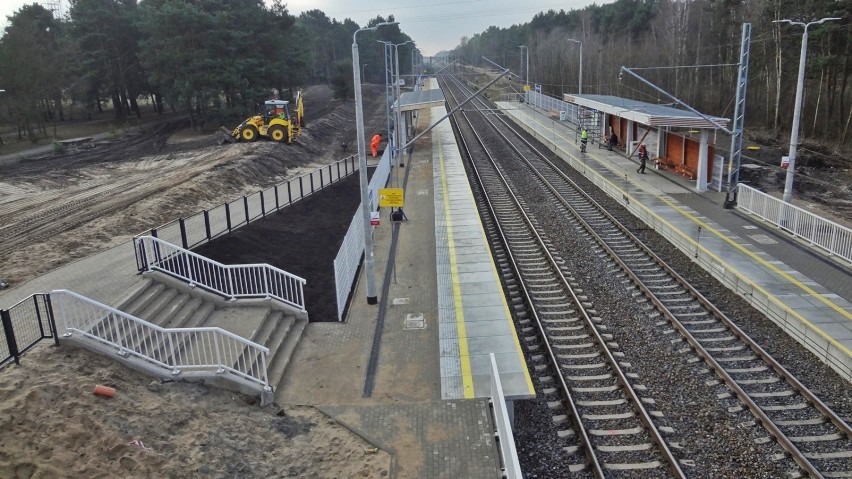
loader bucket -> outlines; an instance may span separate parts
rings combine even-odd
[[[222,145],[226,143],[233,143],[237,141],[234,137],[231,131],[222,126],[219,131],[220,134],[218,142],[219,145]]]

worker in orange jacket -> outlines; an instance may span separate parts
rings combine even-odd
[[[381,135],[377,133],[372,137],[370,145],[371,147],[372,157],[376,157],[378,154],[378,150],[381,139]]]

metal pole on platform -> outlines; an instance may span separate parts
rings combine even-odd
[[[790,140],[789,153],[789,163],[787,167],[787,171],[783,196],[783,201],[789,203],[792,201],[793,188],[793,183],[795,172],[795,164],[800,124],[803,95],[804,77],[806,62],[808,35],[808,28],[812,25],[821,24],[827,21],[841,20],[841,18],[829,17],[807,23],[788,20],[790,19],[777,20],[772,23],[787,23],[791,25],[800,25],[804,27],[804,30],[802,38],[797,87],[795,100],[793,122]]]
[[[567,39],[568,41],[578,43],[579,45],[579,75],[578,94],[582,96],[583,70],[583,42],[579,40],[573,39]]]
[[[361,205],[364,233],[366,284],[368,304],[378,304],[375,282],[375,260],[373,252],[372,231],[370,220],[370,210],[366,156],[366,144],[364,134],[364,117],[363,113],[359,57],[357,38],[357,34],[363,31],[375,31],[381,26],[398,24],[400,22],[383,22],[371,27],[361,28],[353,33],[352,55],[354,82],[354,90],[356,114],[356,126],[359,163],[359,173],[361,196]]]

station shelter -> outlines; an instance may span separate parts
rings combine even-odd
[[[714,176],[714,161],[724,161],[715,155],[716,132],[720,126],[726,127],[730,119],[708,116],[713,122],[693,112],[679,109],[669,105],[654,104],[607,95],[584,95],[564,94],[564,101],[577,106],[577,119],[580,126],[586,127],[591,136],[597,136],[604,146],[613,130],[619,139],[617,147],[622,149],[627,155],[634,155],[640,143],[645,143],[656,168],[666,169],[696,182],[696,190],[703,191],[708,188],[708,181],[716,176],[721,181],[722,164],[716,165]]]

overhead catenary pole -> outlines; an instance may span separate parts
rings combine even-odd
[[[788,157],[789,161],[787,168],[783,197],[783,201],[789,203],[792,201],[793,188],[793,183],[795,172],[795,164],[800,124],[803,95],[804,79],[807,52],[808,32],[808,28],[812,25],[822,24],[827,21],[841,20],[841,18],[833,17],[829,17],[807,23],[789,20],[790,19],[777,20],[772,23],[787,23],[791,25],[800,25],[804,27],[802,39],[796,95],[795,99],[793,120]]]
[[[738,180],[741,161],[745,108],[748,74],[748,66],[750,50],[751,28],[751,23],[744,23],[742,33],[740,62],[738,66],[737,88],[731,138],[731,145],[729,154],[728,177],[728,183],[725,200],[723,207],[727,209],[733,208],[736,204]]]
[[[356,116],[356,129],[359,163],[359,175],[361,195],[361,209],[363,222],[365,265],[367,297],[368,304],[378,304],[375,282],[375,260],[373,251],[372,232],[370,221],[371,206],[369,200],[366,155],[366,144],[364,134],[362,98],[357,34],[363,31],[374,31],[382,26],[398,24],[400,22],[383,22],[370,27],[361,28],[353,33],[352,55],[354,82],[354,89]]]

